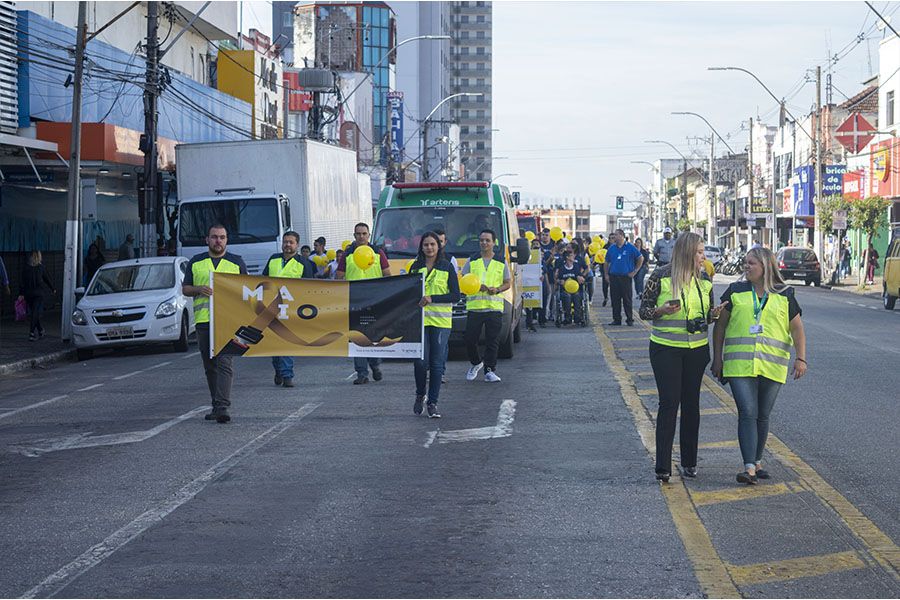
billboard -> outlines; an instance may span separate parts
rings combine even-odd
[[[388,101],[390,108],[391,138],[391,146],[392,160],[395,162],[401,162],[404,146],[403,137],[403,92],[397,91],[392,91],[387,94]]]
[[[865,171],[861,169],[857,171],[848,171],[843,175],[842,192],[844,199],[850,201],[862,198],[862,193],[865,187]]]
[[[793,190],[793,209],[791,212],[797,216],[811,216],[815,214],[814,207],[815,173],[813,165],[805,165],[794,170],[795,178],[792,186]]]
[[[824,175],[822,183],[822,191],[823,197],[843,194],[843,179],[847,170],[846,165],[824,165]]]
[[[900,196],[900,177],[896,173],[900,159],[900,144],[893,138],[871,145],[870,168],[871,195],[876,195],[884,197],[893,197]]]

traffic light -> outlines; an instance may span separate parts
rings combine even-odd
[[[616,196],[616,209],[619,210],[623,210],[624,208],[624,197],[622,196]]]

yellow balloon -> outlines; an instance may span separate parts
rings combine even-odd
[[[715,268],[713,264],[709,259],[704,259],[704,268],[709,277],[712,279],[715,273]]]
[[[329,261],[335,260],[336,256],[336,252],[334,249],[330,249],[326,251],[326,256]]]
[[[376,257],[375,253],[371,247],[366,245],[356,248],[352,255],[355,264],[362,270],[366,270],[374,264]]]
[[[530,231],[526,231],[524,235],[525,238],[530,242],[534,240],[535,236],[534,232]]]
[[[412,266],[414,262],[414,259],[410,259],[406,264],[404,268],[405,272],[410,274]]]
[[[563,233],[560,227],[553,227],[550,231],[550,236],[553,241],[558,241],[563,238]]]
[[[597,243],[595,244],[601,245],[603,241],[603,238],[599,235],[595,235],[592,239],[592,243]]]
[[[596,263],[601,264],[605,263],[605,259],[607,251],[606,249],[601,249],[594,255],[594,259]]]
[[[570,294],[574,294],[577,293],[580,287],[578,281],[575,279],[569,279],[565,281],[564,287],[565,291]]]
[[[460,281],[460,291],[467,295],[474,295],[481,289],[481,283],[479,277],[473,273],[469,273],[462,277]]]
[[[341,244],[341,249],[346,251],[347,247],[352,243],[350,240],[344,240]]]
[[[595,255],[600,249],[600,244],[596,242],[593,242],[589,245],[588,250],[591,255]]]

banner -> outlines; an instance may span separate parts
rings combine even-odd
[[[519,265],[522,272],[523,293],[522,294],[524,307],[526,310],[532,308],[541,308],[542,304],[542,284],[540,279],[542,272],[540,264],[529,263],[525,265]]]
[[[423,295],[424,285],[421,274],[353,281],[273,278],[258,276],[212,273],[210,286],[215,290],[211,300],[211,352],[253,357],[276,356],[302,356],[412,358],[423,358],[423,312],[418,304]]]

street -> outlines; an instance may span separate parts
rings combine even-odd
[[[900,311],[885,311],[876,298],[799,286],[797,290],[809,342],[809,375],[785,386],[776,404],[766,462],[774,478],[751,488],[734,483],[741,461],[736,442],[736,417],[729,393],[707,378],[701,400],[699,479],[660,485],[653,479],[653,421],[657,392],[647,356],[647,331],[638,320],[633,327],[609,327],[610,309],[594,298],[591,327],[524,331],[514,359],[499,362],[500,384],[464,381],[468,362],[451,353],[437,421],[412,415],[412,365],[398,362],[386,363],[384,381],[352,386],[350,360],[298,359],[296,389],[274,388],[268,359],[237,359],[231,425],[203,421],[209,400],[195,343],[186,354],[137,349],[4,377],[0,384],[0,550],[0,597],[703,597],[900,597],[900,526],[894,470],[898,447],[896,389]]]

